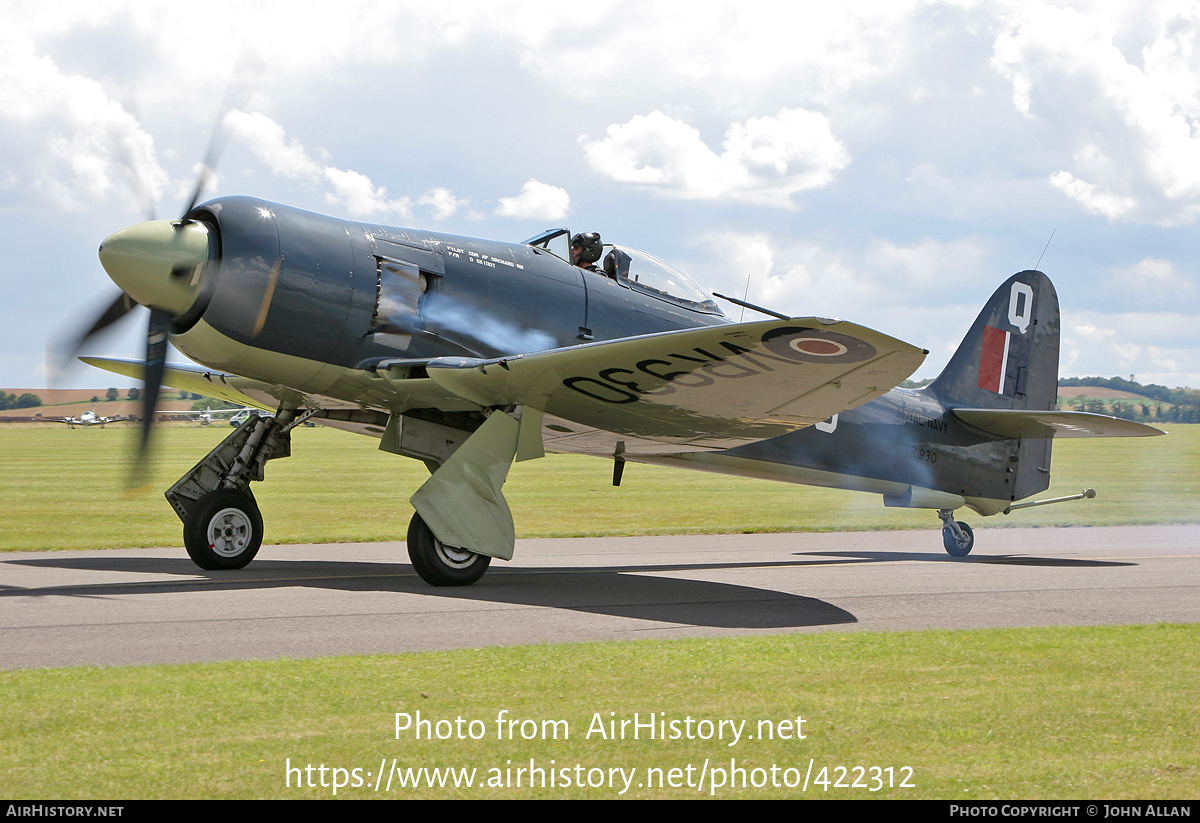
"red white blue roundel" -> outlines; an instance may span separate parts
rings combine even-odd
[[[763,334],[762,343],[773,353],[795,361],[817,363],[850,363],[868,360],[876,354],[874,347],[869,344],[850,336],[819,328],[780,327]]]

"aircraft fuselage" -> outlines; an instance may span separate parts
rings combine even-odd
[[[228,197],[202,205],[192,215],[216,225],[214,255],[220,255],[217,276],[206,279],[200,298],[174,326],[178,348],[211,367],[237,369],[237,349],[189,332],[199,323],[232,343],[320,364],[352,369],[385,358],[424,359],[452,355],[488,358],[729,321],[716,310],[698,311],[626,287],[601,274],[580,269],[550,252],[525,245],[346,221],[246,197]],[[239,373],[267,380],[278,379],[275,374],[253,374]]]

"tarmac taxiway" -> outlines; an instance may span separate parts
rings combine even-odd
[[[1200,525],[978,530],[975,554],[960,560],[944,554],[937,531],[684,536],[519,540],[513,562],[495,562],[479,584],[464,588],[432,588],[411,570],[403,542],[264,546],[254,563],[240,571],[202,572],[177,548],[0,554],[0,668],[137,664],[416,651],[533,643],[848,630],[956,629],[1200,621]]]

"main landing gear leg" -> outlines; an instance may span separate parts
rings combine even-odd
[[[967,556],[973,548],[974,540],[973,531],[967,523],[953,520],[953,509],[943,509],[938,511],[938,516],[943,522],[943,540],[946,551],[952,556],[957,557]]]
[[[409,528],[407,546],[414,569],[428,583],[435,586],[470,585],[482,577],[492,558],[511,559],[515,541],[515,531],[511,512],[501,492],[510,466],[519,449],[521,423],[506,412],[495,410],[487,419],[434,473],[410,499],[416,511]],[[540,438],[540,427],[534,433]]]
[[[251,416],[167,491],[165,495],[184,525],[184,541],[188,554],[199,567],[206,570],[225,570],[242,568],[252,561],[260,547],[263,536],[263,520],[248,483],[264,479],[264,466],[267,460],[290,455],[290,430],[312,415],[313,411],[300,412],[293,407],[280,409],[275,418]]]

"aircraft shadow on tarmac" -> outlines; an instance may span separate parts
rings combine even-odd
[[[468,601],[554,608],[694,626],[727,629],[786,629],[856,623],[854,614],[819,599],[775,590],[724,582],[687,579],[669,575],[738,569],[812,565],[804,561],[638,565],[611,567],[524,568],[494,572],[474,587],[434,588],[422,582],[408,564],[337,561],[275,561],[259,558],[250,571],[200,572],[187,558],[67,557],[5,560],[1,562],[43,567],[137,574],[177,574],[188,578],[175,581],[125,581],[30,588],[0,587],[0,597],[26,596],[107,597],[192,591],[255,590],[289,587],[319,588],[328,590],[393,592]]]
[[[792,560],[746,562],[662,564],[630,564],[618,567],[500,568],[473,587],[434,588],[420,581],[408,564],[328,560],[257,560],[252,569],[224,572],[201,572],[186,558],[136,557],[79,557],[11,559],[1,562],[40,567],[137,574],[180,575],[180,581],[119,581],[24,589],[0,586],[0,596],[28,596],[107,597],[203,590],[256,590],[291,587],[319,588],[328,590],[393,592],[468,601],[554,608],[695,626],[729,629],[774,629],[811,627],[856,623],[856,615],[822,600],[778,590],[716,581],[695,580],[673,575],[757,569],[907,561],[1096,568],[1138,565],[1133,562],[999,555],[954,559],[940,553],[830,551],[794,553]]]
[[[872,551],[821,551],[817,552],[797,552],[792,556],[832,557],[843,558],[846,563],[914,561],[959,564],[983,564],[1025,566],[1039,566],[1073,568],[1134,566],[1137,562],[1123,561],[1087,560],[1067,558],[1037,557],[1020,555],[984,555],[955,558],[943,553],[927,553]],[[839,561],[823,561],[821,565],[833,565]]]

